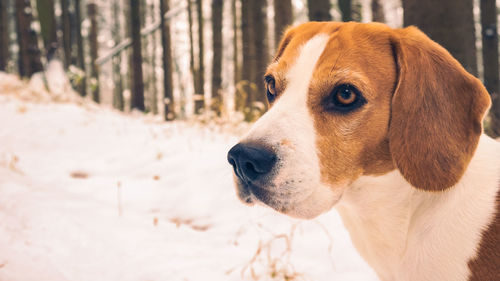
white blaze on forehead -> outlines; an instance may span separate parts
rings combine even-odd
[[[329,38],[327,34],[320,34],[315,36],[300,47],[299,54],[294,64],[289,69],[286,75],[287,85],[283,93],[280,93],[280,97],[272,108],[254,124],[252,129],[245,139],[259,139],[263,137],[269,139],[270,135],[264,135],[259,134],[260,131],[267,130],[270,125],[270,134],[273,132],[280,133],[276,131],[278,123],[288,123],[293,120],[282,120],[283,117],[291,117],[304,125],[304,123],[310,123],[308,127],[313,128],[312,119],[308,112],[307,105],[308,88],[316,65],[319,58],[323,52]],[[292,127],[291,124],[278,129],[286,129]],[[290,136],[281,135],[282,138],[289,138]]]
[[[288,214],[300,217],[313,217],[331,208],[338,198],[338,194],[335,194],[333,190],[321,184],[319,159],[317,154],[315,133],[313,119],[307,105],[309,86],[318,61],[325,48],[330,36],[326,34],[320,34],[315,36],[300,47],[297,58],[286,74],[287,83],[286,88],[269,111],[256,122],[244,140],[248,142],[257,142],[273,148],[277,154],[279,161],[274,177],[268,184],[276,192],[282,192],[288,195],[275,199],[290,206]],[[291,145],[281,145],[284,141]]]

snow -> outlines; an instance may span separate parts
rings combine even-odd
[[[248,207],[240,203],[235,194],[230,166],[226,163],[226,152],[239,139],[231,131],[185,122],[165,123],[149,116],[127,115],[108,109],[82,104],[29,101],[5,94],[6,87],[0,86],[0,280],[18,281],[23,280],[124,280],[285,280],[285,273],[292,280],[377,280],[374,273],[362,260],[354,249],[337,213],[333,210],[312,221],[295,220],[261,206]]]

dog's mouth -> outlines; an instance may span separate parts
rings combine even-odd
[[[257,203],[261,203],[270,207],[280,212],[285,213],[287,209],[289,198],[286,197],[286,194],[282,194],[278,193],[272,191],[267,188],[252,182],[243,182],[237,179],[237,193],[239,198],[244,204],[249,205],[253,205]]]

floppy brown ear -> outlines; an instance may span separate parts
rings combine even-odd
[[[390,149],[394,163],[406,180],[416,188],[433,191],[443,190],[457,184],[466,169],[477,146],[482,130],[482,120],[490,104],[490,97],[480,81],[465,71],[463,67],[443,48],[413,26],[404,29],[396,30],[392,42],[398,68],[398,83],[392,99],[391,117],[389,132]]]

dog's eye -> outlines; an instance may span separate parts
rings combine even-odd
[[[271,103],[275,100],[276,96],[275,81],[275,79],[271,76],[266,76],[265,79],[267,95],[267,100],[268,98],[269,103]]]
[[[357,108],[363,105],[366,101],[355,87],[349,84],[342,84],[336,87],[335,87],[325,102],[325,106],[328,111],[348,112]]]

